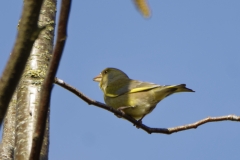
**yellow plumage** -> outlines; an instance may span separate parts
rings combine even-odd
[[[99,85],[104,94],[104,99],[107,105],[111,106],[116,109],[120,110],[138,120],[142,120],[143,117],[151,112],[161,100],[170,95],[174,93],[181,92],[194,92],[193,90],[186,88],[186,84],[174,85],[169,85],[161,86],[156,84],[134,80],[130,79],[125,73],[118,69],[114,68],[106,68],[93,80],[99,82]]]

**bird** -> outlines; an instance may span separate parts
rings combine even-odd
[[[124,114],[126,114],[139,121],[142,122],[142,120],[147,114],[151,113],[158,103],[165,98],[175,93],[182,92],[196,92],[191,89],[186,88],[186,84],[172,85],[160,85],[152,83],[135,80],[129,78],[128,75],[119,69],[115,68],[106,68],[97,76],[92,80],[99,82],[99,86],[102,91],[104,95],[104,100],[107,105],[115,109],[120,111]]]

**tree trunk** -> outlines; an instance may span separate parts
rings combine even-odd
[[[41,86],[48,68],[49,62],[51,58],[51,54],[53,49],[54,35],[55,22],[56,6],[56,0],[44,0],[39,17],[39,27],[46,27],[40,34],[38,38],[34,43],[32,49],[31,54],[25,67],[25,69],[16,91],[15,96],[12,100],[7,113],[4,123],[3,139],[2,140],[0,153],[1,159],[11,159],[24,160],[29,159],[31,145],[32,143],[32,134],[33,132],[35,119],[38,111],[37,104],[40,94],[41,90]],[[46,121],[46,126],[44,139],[41,152],[41,157],[40,159],[44,160],[48,159],[49,137],[49,115]]]

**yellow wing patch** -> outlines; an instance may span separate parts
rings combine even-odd
[[[143,87],[135,88],[130,90],[129,93],[132,93],[139,92],[151,89],[158,87],[160,86],[154,86],[152,87]]]
[[[107,93],[109,94],[105,93],[105,96],[114,98],[115,97],[120,96],[116,94],[111,94]]]
[[[140,87],[132,89],[125,93],[134,93],[148,90],[159,87],[158,85],[154,85],[156,86],[148,87],[150,86],[146,87]],[[106,93],[105,91],[105,95],[109,97],[117,97],[122,94],[116,94]]]

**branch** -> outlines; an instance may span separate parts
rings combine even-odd
[[[17,93],[16,90],[12,98],[7,111],[6,115],[4,119],[3,130],[2,141],[0,147],[0,159],[2,159],[13,160],[14,158],[15,138],[16,128],[16,115],[17,97]]]
[[[228,121],[226,120],[233,121],[240,121],[240,116],[232,115],[223,116],[219,117],[209,117],[201,120],[194,123],[181,126],[179,126],[171,128],[152,128],[145,125],[136,120],[130,116],[119,111],[113,108],[102,103],[91,99],[86,96],[75,88],[66,83],[62,80],[57,78],[55,78],[55,83],[64,88],[75,94],[77,96],[89,104],[89,105],[93,105],[98,107],[109,111],[113,113],[118,116],[122,117],[129,121],[139,128],[140,128],[149,133],[149,134],[154,133],[171,134],[177,132],[186,130],[190,129],[194,129],[201,125],[205,124],[205,123],[221,121]]]
[[[23,71],[26,63],[31,51],[33,44],[35,40],[38,36],[40,30],[37,25],[39,12],[40,12],[41,5],[43,0],[33,1],[35,0],[25,0],[24,2],[24,6],[18,33],[11,55],[4,70],[1,78],[0,79],[0,127],[1,125],[4,117],[7,110],[7,106],[8,106],[16,87],[17,86]]]
[[[48,114],[48,104],[49,106],[51,92],[54,79],[57,71],[64,48],[67,35],[67,27],[68,21],[71,5],[71,0],[62,0],[60,15],[60,17],[58,27],[57,37],[56,44],[48,71],[46,78],[43,83],[38,109],[38,114],[36,120],[36,126],[33,133],[33,138],[31,152],[30,159],[32,160],[39,159],[40,152],[43,141],[44,134],[47,116]]]
[[[134,0],[134,2],[137,8],[145,18],[149,18],[151,15],[150,9],[147,3],[147,0]]]

